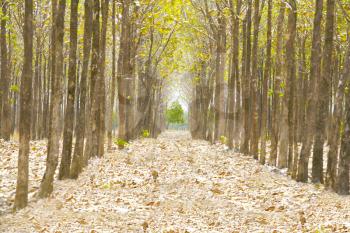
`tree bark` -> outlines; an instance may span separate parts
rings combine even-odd
[[[339,160],[339,164],[336,190],[338,194],[343,195],[349,195],[349,181],[350,165],[349,167],[350,161],[350,99],[349,92],[346,93],[345,116],[345,126],[344,135],[342,136],[340,153]]]
[[[243,83],[243,101],[244,133],[242,142],[240,150],[242,154],[249,154],[250,148],[249,149],[250,135],[250,100],[249,96],[250,88],[249,86],[251,74],[251,65],[250,67],[251,61],[251,24],[252,4],[252,0],[248,0],[248,7],[245,19],[243,23],[243,46],[244,54],[242,68],[244,75],[242,75]]]
[[[112,4],[112,80],[110,90],[110,100],[108,118],[109,118],[108,125],[108,130],[107,134],[108,138],[108,149],[111,150],[112,146],[112,140],[113,120],[113,113],[115,101],[116,81],[116,31],[115,16],[116,12],[115,5],[115,1],[113,1]]]
[[[302,146],[299,158],[298,166],[297,181],[304,182],[308,182],[308,168],[310,153],[312,145],[314,129],[315,115],[315,97],[317,93],[315,92],[316,78],[320,76],[321,50],[321,24],[322,20],[323,0],[316,0],[315,7],[314,25],[313,34],[311,56],[311,63],[309,83],[308,93],[309,93],[306,103],[307,109],[306,120],[305,118],[306,126],[304,129],[302,141]]]
[[[337,189],[336,185],[338,158],[338,154],[339,138],[341,126],[342,118],[342,110],[344,98],[346,82],[347,84],[350,79],[350,47],[349,43],[350,41],[348,37],[348,45],[347,52],[345,56],[345,60],[342,74],[339,81],[335,99],[334,107],[334,111],[331,123],[330,135],[329,140],[329,146],[326,175],[325,183],[326,187],[330,187],[336,191]]]
[[[71,168],[70,174],[72,178],[76,179],[81,172],[82,168],[85,165],[84,150],[85,126],[87,121],[85,116],[86,112],[87,89],[88,79],[88,70],[91,51],[92,24],[92,0],[85,0],[84,7],[85,14],[84,23],[84,34],[83,57],[83,62],[81,74],[80,93],[80,106],[79,110],[76,131],[76,135],[75,148]]]
[[[53,2],[53,15],[55,19],[54,21],[53,32],[54,38],[52,41],[52,68],[53,72],[52,74],[51,93],[50,116],[49,128],[48,149],[45,173],[41,183],[39,193],[39,197],[43,198],[47,197],[52,193],[53,189],[53,184],[54,176],[58,162],[59,147],[60,133],[60,128],[61,122],[60,120],[62,96],[63,63],[63,50],[64,28],[64,19],[66,4],[66,0],[60,0],[58,6],[56,6],[56,1]],[[55,13],[57,9],[57,14]]]
[[[279,11],[279,14],[277,22],[277,32],[276,59],[275,63],[276,69],[273,88],[273,103],[272,122],[271,145],[271,150],[270,154],[269,163],[271,166],[275,166],[277,161],[278,149],[280,125],[280,119],[279,121],[281,109],[280,104],[281,94],[280,90],[282,77],[283,55],[282,48],[283,42],[283,38],[285,11],[286,7],[284,3],[281,3]]]
[[[224,135],[225,123],[225,108],[224,85],[224,77],[226,57],[226,21],[225,16],[220,14],[218,17],[218,28],[216,38],[216,61],[215,92],[215,131],[214,136],[215,140],[217,140]]]
[[[315,138],[313,154],[312,167],[312,182],[316,183],[323,182],[323,155],[325,139],[325,129],[326,121],[328,117],[328,109],[330,85],[330,80],[332,80],[332,74],[333,54],[334,29],[335,11],[335,0],[327,0],[327,11],[325,33],[325,37],[323,57],[323,68],[322,73],[318,80],[318,92],[316,105],[317,109],[316,109],[315,134]]]
[[[288,113],[287,117],[288,137],[288,172],[290,173],[292,172],[293,164],[294,140],[294,94],[296,74],[295,59],[295,44],[297,25],[297,2],[294,0],[290,0],[289,3],[291,7],[288,18],[288,37],[286,43],[286,69],[287,67],[286,74],[287,75],[286,82],[286,90],[287,88],[286,96],[284,97],[287,102],[285,106]]]
[[[105,75],[106,52],[106,41],[108,21],[108,14],[109,0],[105,0],[101,2],[102,8],[102,25],[101,29],[100,48],[100,69],[99,76],[100,88],[97,93],[99,101],[99,121],[98,126],[99,130],[98,137],[98,154],[101,158],[104,154],[104,148],[106,125],[105,127],[106,107],[106,98]]]
[[[16,191],[14,207],[16,209],[21,209],[27,206],[28,199],[29,155],[30,126],[31,120],[31,107],[32,84],[33,72],[32,68],[33,52],[33,0],[25,0],[25,5],[24,26],[23,30],[24,40],[24,59],[20,93],[21,97],[20,111],[19,132],[19,144],[18,171]]]
[[[100,77],[100,54],[100,37],[100,0],[94,0],[93,7],[92,35],[92,51],[91,70],[91,74],[90,81],[91,79],[90,90],[91,112],[90,111],[91,123],[91,141],[90,139],[91,145],[90,150],[88,153],[88,158],[99,156],[99,135],[100,131],[99,130],[100,118],[101,116],[99,110],[99,91],[101,87]]]
[[[65,117],[64,122],[63,145],[61,161],[59,172],[59,180],[70,178],[71,155],[72,151],[73,129],[74,117],[74,111],[75,95],[76,83],[77,51],[77,46],[78,14],[78,10],[79,0],[71,0],[71,6],[70,29],[70,51],[69,60],[68,83],[68,93],[66,107]]]
[[[261,164],[265,164],[266,156],[266,144],[268,136],[267,133],[267,125],[268,103],[268,85],[271,74],[271,66],[272,60],[271,56],[272,50],[272,11],[273,5],[272,0],[268,0],[268,4],[267,35],[266,58],[264,74],[263,86],[262,97],[263,98],[262,103],[262,113],[261,120],[262,124],[261,135],[261,149],[260,162]]]
[[[258,114],[259,110],[258,97],[258,78],[259,74],[258,65],[258,44],[259,38],[260,16],[260,0],[254,0],[254,24],[253,37],[252,60],[252,66],[251,87],[250,91],[251,99],[251,111],[252,117],[251,140],[251,144],[250,153],[253,155],[254,159],[258,159],[259,155],[259,124],[258,120],[259,120]],[[261,2],[264,3],[264,1]]]
[[[0,127],[1,131],[1,137],[6,140],[10,140],[11,132],[11,108],[9,94],[9,89],[11,78],[8,67],[8,55],[6,34],[7,32],[7,20],[8,12],[7,14],[8,8],[8,0],[2,0],[2,7],[1,30],[1,84],[2,82],[1,88],[1,92],[2,110],[0,105],[1,123]]]

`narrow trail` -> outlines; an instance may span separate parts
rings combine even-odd
[[[15,214],[0,215],[0,232],[166,232],[170,233],[184,232],[318,232],[350,232],[350,198],[339,196],[316,185],[296,183],[275,169],[259,165],[257,161],[237,153],[226,151],[222,145],[211,145],[207,142],[191,140],[188,132],[164,132],[159,139],[144,139],[135,141],[126,149],[121,151],[117,150],[106,154],[104,158],[92,160],[78,180],[56,181],[55,191],[50,199],[32,201],[28,207]]]

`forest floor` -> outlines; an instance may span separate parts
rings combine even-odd
[[[211,145],[204,141],[191,140],[187,132],[167,131],[157,139],[143,139],[133,142],[125,150],[114,150],[101,159],[93,159],[78,180],[55,181],[55,189],[51,198],[37,201],[35,197],[45,166],[45,141],[33,142],[31,146],[30,173],[30,202],[28,207],[16,213],[8,213],[13,203],[16,177],[17,144],[13,142],[0,142],[1,155],[0,168],[0,232],[156,232],[178,233],[183,232],[350,232],[350,197],[343,197],[326,190],[319,185],[297,183],[286,176],[283,171],[260,164],[252,158],[228,150],[222,145]]]

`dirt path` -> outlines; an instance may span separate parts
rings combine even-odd
[[[158,140],[148,139],[139,140],[133,143],[124,151],[115,150],[101,159],[94,159],[77,181],[56,181],[55,191],[51,198],[44,200],[32,201],[29,207],[17,213],[0,216],[0,232],[174,232],[343,232],[350,232],[350,197],[342,197],[311,184],[302,184],[294,182],[278,171],[266,166],[262,166],[252,159],[233,152],[227,152],[223,146],[210,145],[206,142],[191,140],[187,132],[166,132]]]

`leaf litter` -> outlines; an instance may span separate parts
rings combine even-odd
[[[2,158],[0,162],[0,232],[157,232],[171,233],[214,232],[350,232],[350,197],[340,196],[317,185],[297,183],[275,168],[261,165],[252,158],[228,150],[225,146],[218,144],[212,145],[205,141],[191,140],[187,132],[169,131],[162,134],[157,140],[147,138],[134,141],[127,148],[106,153],[105,157],[91,160],[88,166],[77,180],[55,181],[55,190],[49,199],[37,200],[35,196],[45,169],[46,141],[32,142],[30,158],[30,202],[28,207],[16,213],[10,213],[13,203],[16,179],[18,145],[14,142],[0,142]]]

